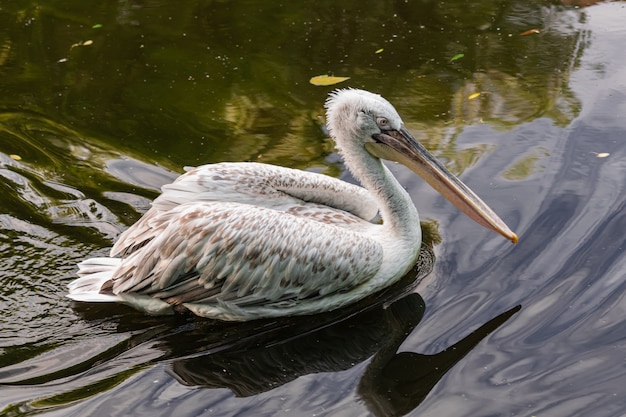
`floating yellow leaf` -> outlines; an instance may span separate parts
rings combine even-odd
[[[320,75],[311,78],[310,83],[317,86],[327,86],[336,84],[350,79],[350,77],[339,77],[324,75]]]
[[[451,62],[462,58],[464,57],[464,54],[462,53],[461,53],[454,55],[450,60]]]
[[[533,34],[538,34],[541,32],[537,29],[531,29],[526,31],[525,31],[519,34],[521,36],[525,36]]]
[[[378,54],[383,52],[384,50],[384,48],[379,48],[381,49],[376,50],[375,53]]]
[[[14,160],[18,161],[22,159],[21,156],[20,156],[16,154],[12,154],[8,156],[10,157],[10,158]]]
[[[79,42],[71,45],[70,49],[73,49],[74,47],[85,46],[89,46],[93,44],[93,41],[91,40],[86,40],[88,41]]]
[[[595,155],[599,158],[604,158],[609,156],[611,154],[609,153],[598,153]]]
[[[480,93],[473,93],[475,94],[471,94],[468,98],[470,100],[472,100],[480,96],[482,94]]]

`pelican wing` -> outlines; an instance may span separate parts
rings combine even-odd
[[[151,219],[137,250],[123,260],[110,283],[102,289],[117,294],[129,292],[148,295],[162,299],[173,304],[190,303],[229,303],[235,306],[265,305],[272,302],[286,302],[319,297],[353,288],[373,277],[382,263],[383,251],[379,243],[357,232],[270,209],[235,203],[216,203],[206,202],[180,205]]]
[[[325,175],[259,163],[220,163],[191,168],[187,168],[188,172],[162,188],[163,193],[153,202],[150,210],[134,225],[122,234],[111,250],[111,256],[126,256],[140,248],[141,237],[145,234],[153,219],[180,205],[199,202],[232,202],[274,209],[280,211],[305,212],[302,208],[308,204],[316,205],[315,210],[323,206],[354,215],[368,222],[376,216],[378,208],[371,194],[364,188]]]

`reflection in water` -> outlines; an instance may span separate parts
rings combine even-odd
[[[412,352],[396,352],[412,328],[401,337],[402,332],[397,331],[393,333],[388,343],[381,347],[370,363],[360,382],[359,389],[360,394],[365,400],[370,410],[377,416],[397,416],[406,414],[415,408],[423,401],[434,386],[452,367],[464,357],[482,340],[520,310],[522,306],[516,306],[489,321],[460,341],[435,355],[424,355]],[[390,309],[390,315],[389,319],[393,321],[393,329],[406,327],[409,322],[405,317],[406,312],[402,310],[402,304],[395,309]],[[407,302],[409,297],[395,303]]]
[[[538,117],[549,117],[562,127],[578,114],[581,104],[569,88],[569,78],[590,40],[584,32],[571,28],[585,13],[547,5],[542,1],[480,1],[410,2],[393,0],[369,5],[353,0],[340,4],[327,0],[309,4],[285,3],[259,8],[254,0],[231,3],[190,1],[182,5],[155,0],[148,6],[130,1],[100,5],[95,12],[89,1],[70,1],[62,5],[44,1],[45,6],[27,5],[0,10],[4,26],[0,33],[0,44],[7,46],[0,56],[7,93],[3,99],[9,107],[40,109],[80,131],[92,132],[126,154],[140,152],[147,159],[172,166],[229,160],[258,160],[302,168],[325,165],[319,113],[314,111],[328,91],[310,88],[305,81],[316,71],[341,71],[353,77],[356,86],[380,92],[397,104],[412,130],[423,134],[429,148],[447,154],[457,173],[468,167],[464,149],[457,149],[456,140],[467,125],[486,122],[499,128],[510,128]],[[518,36],[530,28],[542,28],[540,36]],[[85,22],[85,14],[101,23],[96,29]],[[70,47],[87,38],[94,42],[87,47]],[[34,100],[32,91],[37,91],[46,100]],[[451,57],[461,52],[464,58],[450,62]],[[490,147],[473,150],[483,156]],[[277,37],[274,25],[285,30]],[[477,93],[481,95],[470,101],[467,97]]]
[[[348,369],[365,360],[380,350],[386,349],[390,340],[404,340],[422,318],[425,307],[424,301],[418,294],[414,293],[394,302],[386,310],[381,307],[300,334],[284,335],[284,340],[267,341],[262,338],[255,338],[221,352],[211,353],[188,359],[177,360],[172,363],[173,374],[182,384],[203,386],[209,388],[228,388],[238,396],[249,396],[258,394],[289,382],[304,374],[323,372],[336,372]],[[301,326],[298,331],[304,330]]]
[[[0,190],[4,197],[2,203],[3,212],[39,225],[59,234],[73,237],[81,241],[106,245],[118,235],[123,227],[119,219],[126,217],[123,213],[133,206],[138,206],[143,196],[152,197],[156,195],[154,191],[143,189],[152,184],[158,186],[172,179],[163,172],[126,157],[121,158],[119,153],[104,144],[91,144],[83,139],[80,133],[38,114],[21,112],[0,114],[0,144],[8,143],[7,155],[0,153]],[[135,177],[123,174],[124,168],[136,171]],[[102,186],[107,188],[107,195],[103,198]],[[143,174],[141,179],[134,178]],[[80,189],[76,188],[76,184],[80,184]]]
[[[377,416],[394,416],[403,415],[416,408],[440,379],[479,342],[521,309],[519,305],[493,319],[454,345],[435,355],[423,355],[411,352],[396,353],[401,344],[419,323],[425,310],[424,301],[418,293],[412,293],[394,302],[387,309],[377,308],[293,338],[268,343],[260,339],[255,338],[222,351],[172,362],[172,373],[182,384],[210,388],[228,388],[238,396],[252,396],[289,382],[305,374],[323,372],[336,372],[348,369],[374,355],[361,378],[358,391],[370,410]]]

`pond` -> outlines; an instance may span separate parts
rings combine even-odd
[[[616,416],[626,414],[626,55],[626,3],[583,1],[327,1],[307,2],[129,0],[113,2],[41,0],[4,2],[0,7],[0,251],[0,416],[97,416],[369,416]],[[352,308],[313,317],[231,324],[186,316],[151,317],[122,306],[78,304],[66,298],[67,284],[75,278],[76,264],[87,257],[105,255],[117,236],[144,213],[162,186],[183,172],[183,167],[226,161],[256,161],[318,172],[352,181],[326,133],[323,102],[335,87],[363,88],[381,94],[395,105],[411,133],[483,198],[521,238],[517,246],[477,225],[401,165],[387,164],[418,206],[430,244],[423,247],[419,263],[401,284]],[[333,86],[312,86],[311,77],[325,74],[350,78]]]

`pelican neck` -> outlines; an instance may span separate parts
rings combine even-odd
[[[369,154],[363,147],[341,152],[348,169],[357,180],[374,196],[378,206],[384,227],[398,237],[405,237],[411,240],[421,232],[418,213],[409,195],[385,165],[382,160]]]

